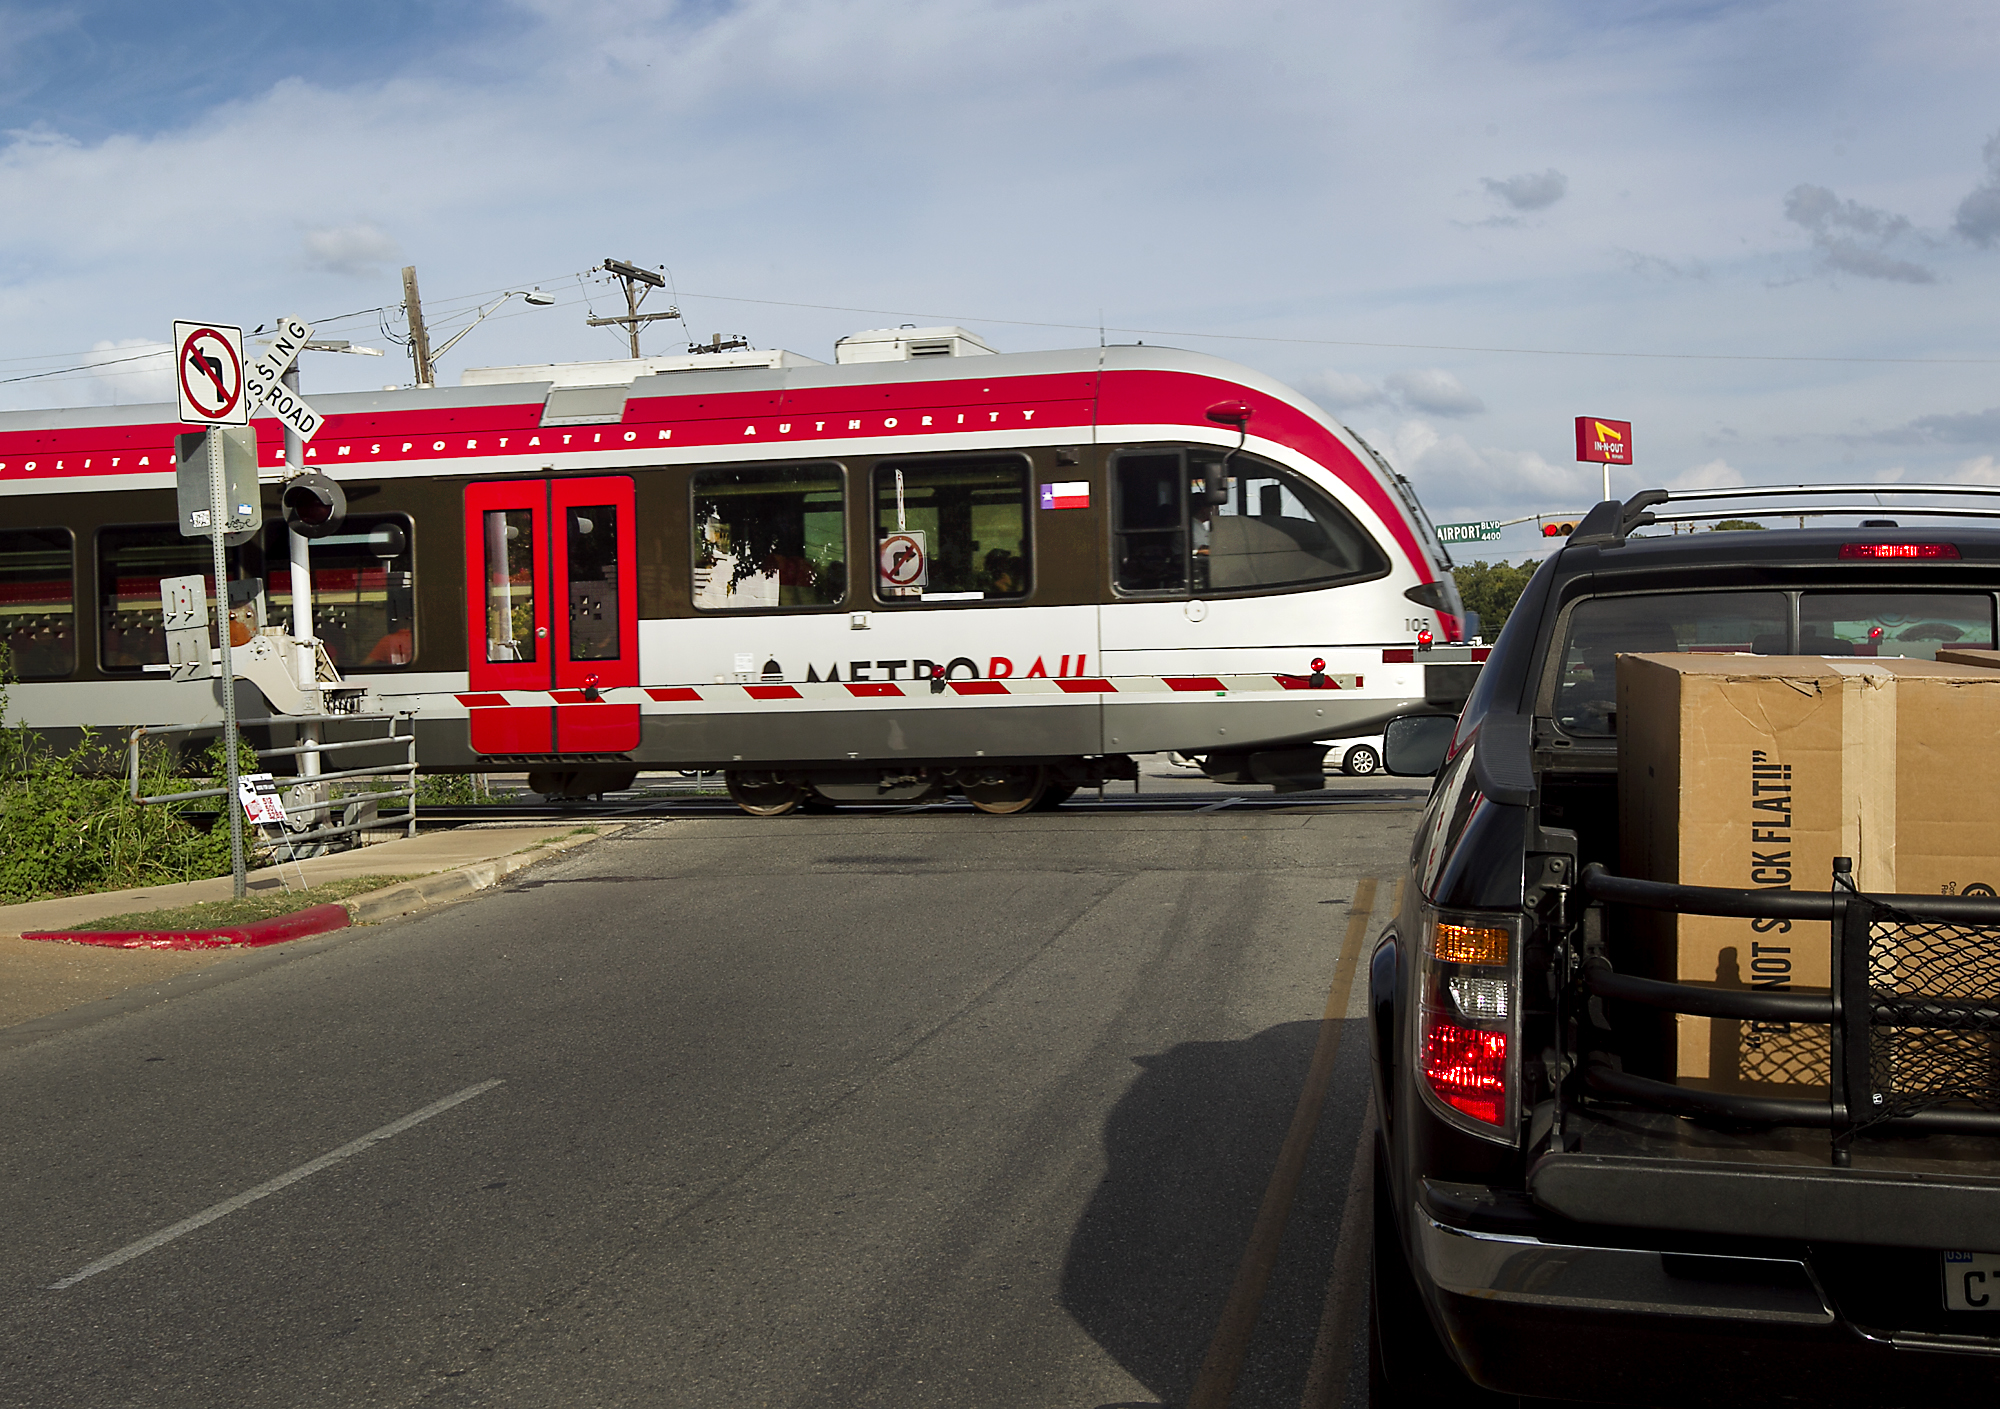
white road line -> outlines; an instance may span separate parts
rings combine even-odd
[[[44,1289],[62,1291],[94,1275],[127,1262],[285,1188],[480,1095],[504,1083],[499,1078],[470,1086],[386,1125],[298,1167],[120,1249]]]
[[[1193,809],[1197,813],[1206,813],[1223,809],[1248,800],[1240,796],[1232,796],[1210,804]]]

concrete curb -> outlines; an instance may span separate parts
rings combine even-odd
[[[121,949],[186,950],[267,946],[356,925],[376,923],[461,898],[491,886],[515,872],[599,838],[603,833],[591,832],[556,839],[527,851],[434,874],[343,901],[329,903],[260,921],[208,929],[145,931],[40,931],[21,934],[24,940],[62,942]]]
[[[352,921],[345,905],[330,903],[263,920],[211,929],[140,931],[43,931],[22,933],[22,940],[62,942],[121,949],[192,950],[232,947],[261,947],[347,927]]]
[[[447,903],[491,886],[517,871],[600,838],[605,833],[593,832],[557,839],[527,851],[428,876],[344,901],[354,924],[372,924],[403,916],[436,904]]]

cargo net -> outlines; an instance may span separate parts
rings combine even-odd
[[[1870,1104],[1860,1115],[1867,1122],[1907,1115],[1945,1102],[1962,1102],[1990,1111],[2000,1111],[2000,927],[1929,920],[1885,907],[1871,906],[1868,954],[1871,1019],[1869,1051]]]
[[[1738,1064],[1738,1080],[1743,1083],[1813,1089],[1758,1093],[1802,1097],[1817,1093],[1823,1097],[1830,1083],[1830,1026],[1823,1024],[1742,1023]]]

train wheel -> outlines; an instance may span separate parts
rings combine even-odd
[[[1042,796],[1034,806],[1034,810],[1043,811],[1051,811],[1057,809],[1077,791],[1077,785],[1069,784],[1051,783],[1047,787]]]
[[[975,775],[963,779],[961,788],[968,801],[979,811],[994,815],[1010,815],[1031,810],[1041,801],[1048,788],[1047,768],[1041,765],[1022,767],[997,766],[980,769]]]
[[[795,810],[802,800],[804,790],[797,784],[770,772],[731,771],[724,776],[728,794],[744,812],[754,816],[779,816]]]

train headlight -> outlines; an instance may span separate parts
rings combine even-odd
[[[340,530],[347,508],[344,492],[336,481],[317,473],[306,473],[285,483],[281,498],[285,521],[289,529],[310,540],[331,536]]]

